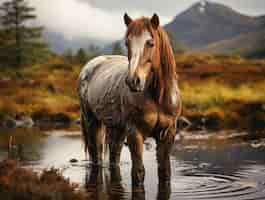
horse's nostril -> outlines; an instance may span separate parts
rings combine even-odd
[[[140,78],[138,77],[137,76],[135,81],[136,85],[139,85],[140,83]]]

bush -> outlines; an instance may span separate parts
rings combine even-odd
[[[11,200],[21,199],[26,200],[44,200],[80,200],[87,199],[86,194],[76,190],[78,185],[71,183],[61,175],[60,171],[56,169],[45,170],[39,175],[33,171],[22,168],[17,161],[11,160],[5,160],[0,163],[0,199]]]

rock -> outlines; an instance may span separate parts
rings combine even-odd
[[[75,124],[80,125],[81,123],[81,119],[79,117],[76,121],[75,119]]]
[[[5,127],[10,128],[16,128],[16,121],[15,120],[10,118],[10,119],[5,120],[4,123],[3,123]]]
[[[47,123],[53,123],[66,124],[70,124],[71,122],[71,118],[66,115],[62,113],[51,114],[43,112],[37,112],[32,115],[34,121]]]
[[[10,118],[6,120],[5,119],[4,125],[8,128],[19,128],[17,127],[24,128],[32,128],[30,127],[34,126],[34,122],[31,117],[27,116],[24,114],[16,114],[16,115],[15,119],[11,118]]]
[[[77,163],[79,161],[77,159],[73,158],[72,159],[71,158],[69,162],[72,163]]]
[[[192,125],[192,124],[186,117],[182,116],[178,119],[177,123],[178,131],[185,130],[191,127]]]
[[[22,113],[23,114],[17,115],[16,116],[16,123],[17,127],[23,127],[32,128],[30,127],[34,126],[34,122],[31,117],[26,115]]]
[[[60,123],[67,124],[71,123],[71,119],[66,115],[62,113],[60,113],[52,115],[52,121],[57,122],[55,123]]]
[[[51,84],[49,84],[48,83],[47,88],[50,93],[55,93],[56,91],[55,87]]]

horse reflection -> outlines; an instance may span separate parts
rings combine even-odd
[[[89,199],[98,200],[143,200],[150,199],[146,195],[145,189],[144,185],[138,186],[132,186],[131,191],[131,196],[125,189],[122,183],[122,179],[119,166],[114,166],[108,169],[94,165],[87,168],[86,172],[85,183],[85,187],[89,195]],[[158,185],[158,189],[157,200],[169,200],[170,198],[171,190],[170,183],[162,181]]]

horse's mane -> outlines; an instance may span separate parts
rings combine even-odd
[[[159,91],[158,100],[159,104],[163,104],[166,105],[170,104],[171,100],[171,94],[172,88],[176,82],[177,78],[176,69],[176,64],[174,54],[167,34],[163,29],[162,27],[158,27],[157,29],[159,40],[160,46],[159,44],[160,62],[160,67],[158,67],[158,72],[154,73],[158,81],[158,87]]]
[[[152,62],[155,67],[154,80],[151,86],[153,88],[153,92],[157,102],[161,105],[169,105],[171,101],[171,92],[176,80],[177,80],[176,67],[175,59],[173,51],[167,34],[165,30],[160,26],[155,29],[153,28],[149,18],[144,17],[134,20],[132,24],[130,24],[127,30],[126,37],[130,34],[135,35],[140,35],[144,30],[148,30],[154,38],[159,44],[157,48],[154,53],[154,56]]]

